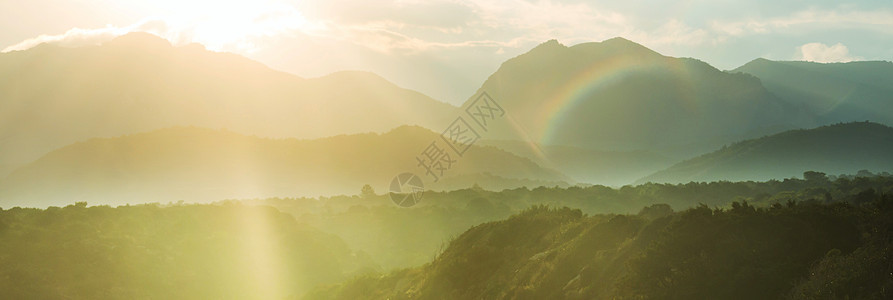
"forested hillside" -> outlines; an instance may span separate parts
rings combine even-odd
[[[891,222],[889,217],[893,210],[893,177],[870,178],[862,177],[855,180],[839,179],[820,188],[828,194],[842,195],[836,198],[828,196],[804,197],[818,188],[779,193],[766,205],[753,205],[742,198],[723,208],[702,205],[674,213],[670,206],[658,204],[644,208],[634,215],[599,214],[588,215],[577,209],[535,206],[507,219],[475,226],[451,242],[444,252],[427,265],[379,275],[361,276],[344,284],[320,288],[308,295],[309,299],[770,299],[782,298],[803,299],[880,299],[892,297]]]
[[[240,205],[141,205],[112,208],[105,206],[86,207],[82,202],[61,208],[33,209],[14,208],[0,211],[0,299],[278,299],[302,294],[315,285],[336,282],[375,268],[368,256],[350,250],[341,239],[298,222],[291,216],[268,207],[252,207]]]
[[[681,185],[649,184],[615,189],[601,186],[488,191],[480,188],[428,193],[420,204],[407,209],[393,205],[387,195],[369,193],[356,196],[230,200],[212,204],[89,206],[85,203],[42,209],[7,207],[0,212],[0,298],[94,299],[99,298],[219,298],[258,299],[300,297],[310,290],[309,298],[373,299],[586,298],[761,298],[782,296],[839,295],[882,296],[891,279],[886,276],[889,254],[893,175],[862,172],[857,176],[830,176],[817,172],[807,172],[804,179],[787,179],[783,181],[694,183]]]

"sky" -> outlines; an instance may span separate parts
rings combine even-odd
[[[273,68],[306,77],[317,77],[343,70],[361,70],[374,72],[401,86],[422,92],[436,99],[458,105],[465,101],[501,63],[553,38],[568,46],[586,42],[596,42],[618,36],[626,38],[669,56],[698,58],[722,70],[732,69],[758,57],[776,60],[803,60],[823,62],[842,62],[858,60],[893,60],[893,0],[846,2],[836,1],[770,0],[650,1],[634,0],[618,1],[436,0],[432,1],[394,0],[347,1],[343,0],[232,0],[222,1],[200,0],[0,0],[0,48],[3,52],[23,50],[44,42],[74,47],[97,44],[131,31],[146,31],[166,38],[176,45],[199,43],[211,50],[237,53],[261,62]]]

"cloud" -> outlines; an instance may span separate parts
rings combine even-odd
[[[808,43],[799,47],[800,51],[798,59],[808,61],[825,63],[840,62],[849,62],[857,59],[851,56],[847,47],[840,43],[830,46],[820,43]]]
[[[654,29],[646,31],[644,30],[637,30],[621,35],[648,46],[673,45],[685,45],[694,46],[716,41],[706,29],[692,27],[677,19],[672,19]]]
[[[725,68],[731,68],[759,56],[787,59],[794,55],[800,59],[823,61],[856,60],[844,45],[802,44],[815,41],[845,43],[870,59],[889,59],[893,29],[893,6],[884,1],[841,4],[832,0],[813,1],[806,10],[801,4],[764,0],[731,2],[652,0],[602,1],[574,0],[240,0],[230,1],[130,0],[107,9],[113,16],[82,15],[77,24],[94,24],[84,20],[118,20],[116,25],[90,29],[74,28],[58,35],[43,35],[23,41],[9,40],[4,43],[20,42],[2,51],[23,50],[44,43],[73,47],[98,44],[131,31],[146,31],[168,39],[172,44],[201,43],[209,50],[233,52],[261,61],[273,67],[305,76],[316,76],[346,69],[368,70],[393,78],[411,88],[435,85],[418,82],[419,64],[428,67],[433,82],[448,73],[452,81],[470,85],[455,93],[448,83],[431,89],[417,88],[442,99],[460,99],[504,61],[550,39],[556,39],[567,45],[604,40],[620,35],[666,55],[696,57]],[[115,18],[137,1],[132,18]],[[107,0],[82,0],[99,3]],[[137,23],[140,18],[153,18]]]
[[[576,43],[610,38],[633,30],[624,16],[607,10],[595,9],[588,4],[565,4],[552,1],[494,0],[473,1],[459,0],[451,1],[437,0],[428,2],[403,0],[348,1],[337,0],[333,2],[307,1],[302,9],[325,24],[325,28],[316,32],[318,36],[341,40],[384,53],[416,54],[420,52],[464,48],[481,48],[496,51],[499,47],[520,48],[529,47],[550,39],[559,39],[567,43]]]
[[[501,47],[525,48],[550,39],[557,39],[567,44],[602,40],[617,36],[629,38],[650,47],[669,49],[676,47],[715,45],[747,36],[792,32],[812,32],[824,29],[856,28],[893,34],[893,12],[887,7],[876,7],[866,4],[839,4],[833,1],[819,1],[804,10],[798,6],[763,0],[752,3],[731,3],[731,8],[711,3],[683,6],[670,0],[601,2],[574,0],[313,0],[295,2],[283,0],[212,2],[206,1],[182,3],[174,0],[157,3],[146,0],[146,7],[160,6],[165,11],[180,7],[174,15],[187,19],[176,19],[171,16],[156,16],[163,28],[154,30],[140,29],[148,22],[122,27],[109,26],[92,29],[74,28],[60,35],[42,35],[7,47],[2,51],[23,50],[45,42],[66,46],[94,45],[130,31],[148,31],[167,38],[174,44],[198,42],[213,50],[252,53],[266,46],[256,41],[271,36],[284,36],[305,33],[318,37],[346,41],[380,52],[405,54],[467,47],[485,49],[491,53]],[[645,11],[640,9],[645,3],[653,9]],[[312,23],[313,29],[308,32],[307,23]]]
[[[1,52],[19,51],[28,49],[44,43],[58,45],[68,47],[76,47],[92,45],[97,45],[108,40],[127,32],[123,29],[109,25],[106,28],[92,29],[73,28],[60,35],[41,35],[4,48]]]
[[[310,17],[345,25],[364,25],[382,23],[389,23],[397,26],[423,28],[454,28],[462,26],[475,18],[472,3],[464,3],[460,1],[437,0],[431,1],[383,0],[367,0],[363,1],[345,0],[325,0],[323,1],[304,1],[296,5],[298,9]]]
[[[168,26],[165,22],[158,20],[150,19],[125,27],[116,27],[111,25],[101,28],[89,29],[73,28],[62,34],[56,35],[43,35],[23,41],[5,48],[1,52],[5,52],[26,50],[44,43],[66,47],[77,47],[97,45],[129,32],[146,32],[153,33],[160,36],[170,36],[170,31]]]
[[[428,1],[406,0],[379,0],[361,1],[335,0],[325,1],[303,1],[296,5],[274,2],[252,10],[236,5],[215,10],[228,13],[220,16],[214,15],[214,11],[203,12],[192,20],[155,17],[152,22],[146,21],[123,27],[108,26],[94,29],[74,28],[60,35],[42,35],[8,47],[3,51],[24,50],[42,43],[48,43],[73,47],[87,45],[95,45],[131,31],[147,31],[166,38],[175,44],[195,42],[205,45],[208,49],[246,54],[254,53],[267,45],[257,42],[271,36],[289,37],[298,34],[308,34],[319,38],[346,41],[381,53],[402,54],[415,54],[446,49],[475,48],[496,51],[500,48],[527,48],[550,39],[557,39],[566,44],[605,40],[617,36],[627,37],[649,46],[666,45],[701,44],[712,39],[709,31],[691,26],[684,20],[639,18],[590,3],[548,0],[536,1],[514,0],[438,0]],[[303,20],[296,24],[291,20]]]
[[[726,20],[712,20],[710,28],[720,34],[731,36],[738,36],[754,34],[766,34],[791,30],[792,28],[810,26],[817,27],[852,28],[893,33],[893,12],[886,10],[869,11],[859,10],[843,11],[810,9],[792,13],[786,16],[764,19],[757,19],[753,18],[745,20],[730,21]]]
[[[25,50],[44,43],[68,47],[90,46],[99,44],[130,32],[148,32],[167,39],[175,45],[194,43],[200,43],[210,50],[234,52],[244,54],[255,52],[259,46],[254,44],[254,40],[259,37],[274,35],[287,35],[296,31],[309,31],[318,29],[319,24],[310,24],[294,6],[278,3],[267,3],[263,5],[239,2],[214,3],[215,10],[208,10],[203,7],[195,8],[188,13],[149,17],[138,22],[124,26],[107,25],[101,28],[86,29],[82,28],[73,28],[61,34],[52,35],[46,34],[25,40],[5,48],[2,52]]]

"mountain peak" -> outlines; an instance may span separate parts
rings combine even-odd
[[[662,56],[662,55],[640,44],[621,37],[616,37],[597,43],[589,43],[577,45],[578,46],[585,47],[588,45],[601,50],[604,51],[606,50],[613,53],[617,53],[651,55]]]
[[[154,48],[164,48],[173,47],[169,41],[163,38],[153,34],[145,32],[132,32],[117,37],[103,44],[103,45],[125,47]]]
[[[552,39],[538,45],[529,51],[527,53],[541,52],[545,52],[552,53],[566,49],[568,47],[560,43],[556,39]]]
[[[559,56],[565,56],[570,55],[566,50],[575,50],[572,52],[580,52],[583,56],[596,57],[601,57],[615,55],[634,55],[642,57],[662,57],[662,55],[642,45],[621,37],[616,37],[600,42],[590,42],[577,44],[569,47],[562,44],[555,39],[549,40],[540,44],[521,56],[543,58],[548,57],[557,58]]]
[[[762,69],[770,65],[775,62],[764,58],[758,58],[750,61],[745,64],[734,69],[730,70],[730,72],[735,73],[742,73],[754,75],[750,70],[757,69]]]
[[[603,44],[618,44],[635,45],[639,45],[639,44],[632,41],[624,38],[622,37],[615,37],[602,41]]]
[[[547,41],[542,43],[538,46],[536,47],[566,47],[555,39],[551,39]]]

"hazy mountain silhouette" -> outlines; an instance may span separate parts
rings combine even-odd
[[[585,43],[567,47],[554,40],[542,44],[528,52],[505,62],[480,88],[479,92],[486,92],[499,102],[509,116],[509,121],[495,123],[487,136],[493,138],[533,140],[547,145],[565,145],[607,150],[659,150],[666,154],[694,155],[767,128],[795,128],[802,117],[800,112],[788,106],[763,88],[758,79],[748,75],[724,73],[697,59],[667,57],[623,38],[614,38],[598,43]]]
[[[44,45],[27,50],[0,54],[0,124],[0,164],[19,164],[28,162],[56,148],[92,137],[109,137],[176,126],[195,126],[211,128],[226,128],[237,132],[263,136],[313,138],[349,133],[380,132],[405,124],[439,128],[457,114],[455,107],[432,99],[420,93],[399,87],[374,74],[363,72],[341,72],[319,78],[307,79],[271,69],[259,63],[237,55],[208,51],[196,44],[176,48],[165,40],[147,33],[131,33],[99,46],[72,48]]]
[[[597,43],[585,43],[567,47],[552,40],[504,63],[462,107],[467,108],[484,91],[502,106],[507,115],[489,124],[479,145],[495,146],[531,160],[535,168],[554,169],[569,176],[524,176],[483,168],[464,173],[431,188],[464,187],[481,181],[491,188],[577,181],[620,186],[669,166],[672,161],[705,153],[731,142],[839,120],[892,120],[893,114],[891,62],[825,64],[756,60],[732,72],[722,72],[697,59],[668,57],[620,37]],[[269,137],[315,138],[363,132],[383,132],[407,123],[440,130],[464,111],[414,91],[403,89],[374,74],[365,72],[340,72],[310,80],[274,70],[238,55],[208,51],[196,44],[177,48],[155,35],[136,33],[125,35],[100,46],[73,48],[43,45],[28,50],[0,54],[0,140],[0,182],[9,173],[54,149],[94,137],[111,137],[179,126],[228,129],[238,133]],[[348,184],[298,189],[286,182],[262,189],[276,193],[218,193],[224,197],[239,195],[279,195],[283,192],[355,192]],[[281,179],[268,173],[230,175],[221,186],[234,187],[238,181],[259,181],[261,185],[316,177]],[[165,144],[170,156],[190,145]],[[395,140],[393,147],[415,145]],[[341,166],[331,166],[335,172],[345,171]],[[21,180],[21,174],[4,181]],[[781,99],[762,86],[761,80]],[[108,178],[93,178],[102,183]]]
[[[559,170],[576,181],[612,186],[620,186],[630,184],[639,179],[656,171],[670,166],[679,161],[665,156],[645,151],[603,151],[580,147],[566,146],[552,146],[528,143],[510,140],[482,140],[480,144],[494,146],[530,159],[543,167]]]
[[[455,161],[437,183],[427,176],[416,160],[431,142],[440,138],[439,134],[420,127],[403,126],[384,134],[371,133],[339,136],[312,140],[284,139],[269,139],[242,135],[228,131],[179,127],[112,138],[96,138],[66,146],[14,171],[0,182],[0,206],[9,207],[17,205],[32,206],[62,205],[78,201],[113,204],[179,201],[214,201],[223,199],[283,196],[311,196],[333,194],[357,195],[364,184],[369,184],[382,193],[387,192],[391,179],[401,172],[414,172],[425,179],[425,187],[437,190],[466,188],[476,184],[489,189],[512,188],[522,186],[567,185],[565,175],[542,168],[529,160],[492,147],[472,146],[463,157],[454,157]],[[466,178],[475,178],[476,182],[468,182]]]
[[[721,180],[736,181],[780,179],[800,176],[806,171],[816,171],[831,174],[853,174],[860,170],[879,171],[889,171],[893,168],[893,129],[880,124],[865,122],[834,125],[805,130],[793,130],[766,137],[743,141],[710,153],[680,163],[639,180],[638,182],[683,183],[694,181],[717,181]]]
[[[816,124],[827,124],[836,122],[871,121],[893,125],[893,62],[881,61],[866,61],[843,63],[821,63],[798,61],[772,61],[760,58],[731,71],[751,74],[759,78],[767,89],[784,100],[809,111],[817,116]]]

